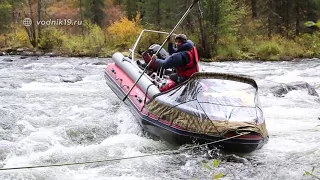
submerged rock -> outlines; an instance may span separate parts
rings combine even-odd
[[[39,58],[37,57],[31,57],[30,60],[39,60]]]
[[[73,77],[62,77],[59,79],[63,82],[69,83],[73,83],[84,80],[81,78],[83,77],[77,76]]]
[[[285,85],[285,83],[278,86],[272,88],[272,90],[271,90],[274,95],[278,97],[282,97],[288,93],[289,92],[293,90],[307,90],[309,95],[314,96],[320,97],[319,96],[319,95],[315,89],[315,87],[311,86],[309,83],[301,81],[297,82],[295,82],[287,83]]]
[[[100,61],[98,62],[91,63],[94,65],[107,65],[108,63]]]
[[[5,58],[1,61],[8,62],[13,62],[13,60],[9,58]]]

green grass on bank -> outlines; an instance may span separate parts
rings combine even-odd
[[[264,38],[254,40],[249,37],[245,37],[238,42],[231,43],[225,46],[218,47],[217,54],[213,59],[216,60],[239,60],[243,59],[248,60],[291,60],[297,58],[307,58],[320,57],[320,33],[318,32],[312,34],[303,34],[293,39],[289,39],[282,37],[278,36],[274,36],[270,39],[262,39]]]

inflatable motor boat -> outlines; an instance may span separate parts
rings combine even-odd
[[[197,143],[201,144],[220,141],[213,146],[219,147],[225,150],[235,152],[251,152],[262,147],[268,140],[268,133],[266,127],[264,115],[260,105],[258,93],[258,87],[255,81],[249,77],[232,74],[205,72],[199,72],[194,74],[185,82],[165,92],[160,92],[159,87],[167,82],[169,71],[162,73],[149,71],[145,71],[143,63],[143,59],[139,60],[135,60],[135,51],[143,33],[148,32],[169,34],[170,33],[148,30],[143,30],[130,52],[130,56],[125,56],[119,52],[115,53],[112,57],[113,63],[108,64],[105,70],[105,77],[107,85],[111,88],[113,92],[129,106],[131,111],[143,129],[152,135],[160,138],[170,143],[178,145]],[[165,59],[168,55],[164,49],[159,50],[159,57]],[[160,46],[152,45],[150,48],[157,51]],[[241,133],[246,133],[245,135],[237,136]]]

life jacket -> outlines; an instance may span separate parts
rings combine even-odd
[[[177,72],[178,76],[179,76],[183,77],[187,79],[190,78],[191,75],[197,72],[199,72],[199,68],[198,63],[199,62],[198,53],[196,48],[194,45],[194,47],[190,49],[187,53],[189,57],[189,61],[188,64],[182,67],[177,68]]]
[[[177,85],[176,84],[173,80],[170,79],[169,78],[166,84],[167,85],[165,85],[161,87],[160,88],[160,92],[163,92],[173,88]]]

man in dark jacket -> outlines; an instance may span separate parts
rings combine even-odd
[[[191,40],[187,40],[187,36],[183,34],[179,34],[175,36],[175,42],[177,47],[176,50],[173,46],[173,44],[169,39],[168,44],[168,49],[170,56],[165,59],[166,60],[158,59],[154,55],[151,59],[155,61],[157,67],[161,67],[165,69],[170,68],[176,68],[177,72],[170,75],[171,82],[167,83],[167,85],[166,85],[159,90],[163,91],[168,90],[190,78],[190,76],[194,73],[199,71],[198,62],[198,54],[193,42]]]

